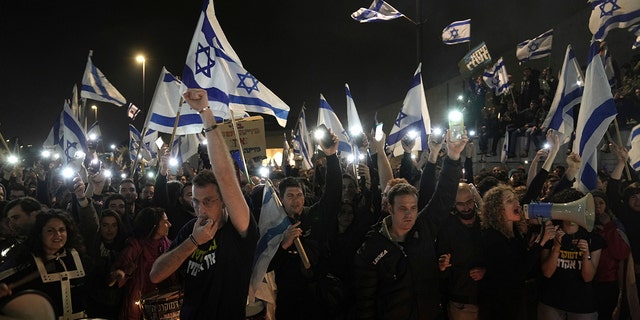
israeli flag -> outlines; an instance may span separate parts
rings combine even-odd
[[[565,54],[564,62],[558,78],[558,86],[549,111],[541,127],[555,130],[563,135],[562,144],[567,143],[574,129],[574,107],[580,103],[584,92],[584,77],[571,46],[568,44]]]
[[[629,139],[630,141],[630,148],[628,153],[631,165],[635,171],[640,170],[640,124],[634,127],[631,131]]]
[[[204,0],[203,9],[193,36],[183,72],[183,83],[186,88],[201,88],[207,90],[210,108],[225,113],[224,118],[228,120],[231,116],[230,108],[235,113],[254,112],[274,116],[280,126],[285,127],[290,109],[285,103],[247,71],[242,66],[239,59],[227,41],[216,19],[212,0]]]
[[[586,72],[584,93],[581,104],[576,126],[576,136],[572,150],[577,151],[581,158],[581,162],[575,187],[584,193],[597,188],[597,146],[601,141],[611,123],[617,114],[616,108],[602,62],[598,56],[599,46],[597,42],[593,42],[591,46],[591,51]]]
[[[502,57],[500,57],[494,65],[489,70],[485,70],[483,74],[483,79],[487,86],[493,88],[495,95],[501,95],[508,92],[510,84],[507,71]]]
[[[616,28],[626,28],[640,23],[640,1],[636,0],[591,0],[592,12],[589,21],[589,29],[593,35],[593,39],[597,41],[601,41],[605,39],[609,31]]]
[[[68,103],[65,103],[61,116],[62,122],[62,131],[63,133],[61,141],[61,145],[64,155],[62,159],[65,165],[76,159],[84,158],[87,152],[86,135],[79,122],[75,117]]]
[[[141,159],[145,159],[146,161],[150,161],[156,157],[156,153],[151,149],[149,145],[144,143],[144,141],[142,146],[139,145],[141,138],[141,133],[131,124],[129,124],[129,131],[130,139],[129,146],[130,160],[134,161],[137,154],[138,156],[138,150],[140,151],[139,156]]]
[[[469,42],[471,34],[470,31],[471,19],[466,19],[468,20],[455,21],[450,24],[443,29],[442,34],[442,40],[444,44],[451,45],[462,43]]]
[[[312,168],[313,166],[312,160],[313,144],[310,138],[309,132],[307,128],[304,109],[303,109],[299,118],[298,123],[297,132],[294,132],[293,137],[293,148],[295,153],[301,155],[302,159],[302,165],[303,169],[308,170]]]
[[[256,248],[254,258],[253,269],[250,281],[249,295],[254,296],[267,271],[269,264],[277,251],[283,238],[284,233],[290,224],[291,224],[279,200],[277,200],[277,195],[271,182],[268,180],[264,187],[260,217],[258,223],[260,235]]]
[[[172,150],[171,154],[172,158],[176,159],[179,165],[183,164],[183,163],[188,161],[192,156],[196,155],[198,151],[198,147],[200,143],[200,139],[198,138],[198,134],[189,134],[187,135],[177,136],[173,142]]]
[[[368,9],[366,8],[361,8],[355,12],[350,15],[355,20],[361,23],[370,22],[380,21],[384,21],[396,19],[405,16],[394,8],[394,7],[382,0],[374,0]]]
[[[126,104],[126,100],[114,86],[108,81],[104,75],[91,61],[92,52],[90,52],[88,57],[82,82],[81,93],[81,97],[113,104],[117,106],[122,106]]]
[[[350,90],[349,85],[345,84],[346,99],[347,111],[347,120],[349,128],[349,137],[352,139],[359,135],[363,134],[363,128],[353,99]]]
[[[338,150],[347,153],[351,153],[351,147],[349,143],[348,135],[346,131],[343,127],[340,121],[332,108],[328,103],[322,94],[320,94],[320,104],[318,113],[317,126],[324,124],[327,128],[332,130],[337,136],[339,141]]]
[[[526,40],[518,44],[516,50],[516,55],[517,61],[521,63],[530,60],[542,58],[550,55],[551,54],[553,35],[553,29],[552,29],[530,40]]]
[[[414,74],[409,90],[403,102],[403,106],[397,117],[387,140],[387,145],[392,148],[394,156],[401,156],[404,152],[401,143],[402,138],[406,135],[415,135],[415,143],[414,150],[427,150],[427,136],[431,130],[430,119],[421,76],[421,62]]]

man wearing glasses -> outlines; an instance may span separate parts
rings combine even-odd
[[[168,251],[159,257],[155,262],[150,273],[151,282],[158,283],[177,272],[182,280],[184,296],[179,319],[244,319],[246,301],[254,254],[258,236],[256,222],[251,217],[248,206],[242,194],[227,146],[217,127],[216,120],[208,105],[207,92],[201,89],[188,89],[184,95],[185,101],[200,114],[203,121],[203,133],[206,137],[209,158],[212,166],[212,171],[204,170],[193,178],[193,191],[192,204],[197,217],[183,226]]]

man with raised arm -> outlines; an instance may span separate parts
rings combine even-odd
[[[183,280],[184,298],[179,319],[245,319],[245,307],[254,253],[258,237],[256,222],[252,219],[241,191],[227,146],[217,127],[216,120],[208,105],[207,92],[201,89],[188,89],[184,95],[185,100],[202,118],[212,170],[204,170],[193,178],[193,194],[192,203],[197,217],[182,227],[168,251],[159,257],[154,264],[150,273],[151,282],[158,283],[177,272]]]

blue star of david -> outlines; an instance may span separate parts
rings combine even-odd
[[[492,83],[494,87],[498,87],[500,82],[499,79],[495,78],[493,78],[492,81]]]
[[[247,94],[251,94],[252,90],[259,91],[258,86],[259,81],[249,73],[248,72],[245,74],[237,74],[239,78],[239,83],[237,87],[240,88],[247,90]],[[250,86],[247,85],[246,80],[250,81]]]
[[[195,67],[195,74],[201,73],[205,75],[206,77],[211,78],[211,68],[213,68],[215,64],[215,60],[211,59],[211,47],[207,46],[205,47],[198,43],[198,47],[196,52]],[[201,56],[205,59],[205,64],[200,64]]]
[[[529,46],[528,47],[529,52],[533,52],[539,49],[539,44],[536,42],[531,42]]]
[[[453,28],[449,30],[450,34],[450,40],[453,39],[455,39],[459,37],[459,34],[458,29],[454,28]]]
[[[613,16],[613,13],[617,10],[622,8],[617,4],[617,0],[604,0],[599,6],[600,12],[601,10],[600,17],[601,18],[605,16]],[[607,11],[607,4],[610,4],[610,9],[609,7]]]
[[[400,123],[402,120],[403,119],[407,117],[408,115],[401,111],[398,115],[397,120],[396,118],[395,125],[399,127],[400,127]]]
[[[64,152],[67,158],[67,160],[70,160],[74,158],[75,157],[75,153],[77,150],[77,142],[73,142],[67,141],[66,147]],[[72,148],[74,149],[73,153],[71,156],[69,153]]]

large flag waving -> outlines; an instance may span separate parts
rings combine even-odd
[[[83,157],[81,155],[86,155],[87,150],[86,135],[79,122],[74,116],[69,104],[65,103],[61,116],[62,122],[62,132],[61,147],[64,153],[62,158],[64,165],[76,159]]]
[[[202,88],[208,92],[209,105],[212,109],[223,111],[229,108],[235,112],[255,112],[274,116],[280,126],[285,127],[290,108],[278,97],[246,70],[242,66],[226,39],[216,19],[212,0],[205,0],[200,18],[193,36],[187,57],[183,74],[183,83],[188,88]]]
[[[456,21],[445,27],[442,32],[442,40],[444,44],[450,45],[462,43],[470,41],[471,33],[470,31],[471,27],[471,19],[466,19],[468,20]]]
[[[410,88],[403,102],[403,106],[396,119],[393,127],[387,139],[387,145],[393,148],[394,156],[402,155],[404,151],[401,145],[401,139],[412,131],[417,134],[415,142],[414,150],[427,150],[427,135],[431,132],[430,119],[424,89],[422,84],[421,69],[420,63],[410,84]]]
[[[165,133],[172,133],[178,111],[180,111],[180,116],[176,129],[176,134],[179,135],[198,133],[202,131],[202,121],[200,115],[185,102],[180,107],[181,97],[181,82],[163,67],[156,88],[145,123],[146,128],[153,129]],[[223,117],[227,115],[227,111],[221,112],[215,109],[214,114],[218,117]]]
[[[574,107],[580,103],[584,89],[584,78],[573,51],[571,45],[567,45],[564,62],[558,80],[558,86],[547,116],[543,123],[542,127],[555,130],[563,135],[563,144],[568,142],[573,131],[574,127]]]
[[[278,197],[271,183],[267,182],[264,187],[260,217],[258,223],[258,228],[260,232],[260,237],[257,244],[254,256],[253,271],[250,279],[249,296],[253,297],[264,277],[267,271],[270,262],[277,251],[283,237],[284,232],[290,224],[290,222],[280,202],[276,198]]]
[[[573,147],[573,150],[578,152],[582,159],[576,183],[576,188],[583,192],[587,192],[597,187],[597,147],[605,134],[611,122],[617,114],[616,108],[604,69],[602,61],[598,55],[599,47],[597,42],[593,42],[591,46],[591,51],[586,71],[584,92],[576,126],[576,136]]]
[[[483,79],[487,86],[493,89],[496,95],[501,95],[508,92],[510,84],[507,71],[502,57],[500,57],[496,63],[489,69],[483,73]]]
[[[640,23],[640,1],[634,0],[592,0],[591,3],[593,9],[589,21],[589,28],[593,36],[594,40],[600,41],[604,40],[611,29],[620,28],[626,28],[636,24]]]
[[[345,84],[346,99],[347,111],[347,117],[349,137],[352,139],[358,135],[362,134],[363,130],[359,116],[353,99],[350,90],[349,85]]]
[[[526,40],[522,42],[517,45],[516,54],[517,60],[521,63],[530,60],[542,58],[551,55],[553,33],[553,29],[552,29],[530,40]]]
[[[353,19],[362,23],[368,22],[381,21],[391,20],[399,18],[405,16],[397,10],[392,6],[383,0],[374,0],[368,9],[366,8],[361,8],[355,12],[350,15]]]
[[[126,99],[120,93],[106,78],[102,72],[93,64],[91,59],[92,53],[90,50],[82,82],[81,93],[81,98],[87,98],[98,101],[101,101],[113,104],[117,106],[122,106],[126,103]]]
[[[139,149],[139,158],[147,160],[145,161],[150,161],[156,157],[156,153],[154,152],[149,144],[143,142],[142,146],[139,145],[141,139],[141,135],[139,131],[131,124],[129,124],[129,129],[130,139],[129,144],[130,160],[134,161]]]
[[[334,134],[336,134],[339,140],[338,150],[343,151],[341,152],[351,153],[351,147],[349,143],[348,135],[337,116],[322,94],[320,94],[320,104],[318,113],[317,126],[324,124],[327,128],[332,130]]]
[[[312,159],[313,147],[314,145],[310,139],[309,132],[307,128],[304,110],[304,108],[301,112],[300,118],[298,120],[297,132],[294,132],[293,137],[293,147],[294,151],[302,157],[302,163],[303,169],[307,170],[313,167]]]

